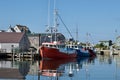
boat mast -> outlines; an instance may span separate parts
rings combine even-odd
[[[47,25],[49,29],[50,25],[50,0],[48,2],[48,25]]]
[[[58,23],[58,16],[57,18],[58,12],[56,8],[56,0],[54,0],[54,27],[53,25],[54,29],[55,37],[55,41],[57,41],[57,33],[58,29],[57,31]]]
[[[51,34],[50,36],[47,36],[50,38],[50,42],[52,42],[52,26],[51,28],[50,23],[50,4],[51,4],[50,0],[48,0],[48,19],[47,22],[48,20],[47,26],[47,28],[46,32],[50,32]]]
[[[53,26],[51,28],[50,23],[50,5],[51,7],[50,3],[51,5],[50,0],[48,2],[48,21],[47,30],[46,31],[51,33],[50,37],[49,35],[48,37],[49,37],[51,42],[53,42],[53,34],[53,32],[55,37],[54,38],[55,38],[54,41],[57,41],[56,35],[57,36],[56,34],[57,32],[58,20],[58,16],[57,18],[58,13],[56,7],[56,0],[54,0],[54,13]]]
[[[48,7],[48,14],[49,20],[48,24],[49,22],[49,27],[51,35],[50,38],[50,42],[54,41],[53,40],[53,33],[52,35],[53,31],[53,27],[50,26],[50,8],[51,4],[50,6],[50,0],[49,0]]]
[[[86,49],[88,47],[89,43],[88,39],[89,35],[88,31],[86,34]]]

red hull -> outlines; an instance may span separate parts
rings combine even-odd
[[[63,52],[60,52],[59,49],[53,48],[42,46],[40,49],[40,54],[42,58],[47,59],[62,59],[75,58],[77,57],[77,54],[75,53],[70,53],[70,54],[66,52],[67,53]]]

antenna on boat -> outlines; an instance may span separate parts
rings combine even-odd
[[[76,43],[78,40],[78,24],[76,27]]]
[[[90,33],[87,32],[86,35],[86,47],[90,46],[89,45],[89,39]]]

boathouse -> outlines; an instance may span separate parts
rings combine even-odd
[[[0,32],[0,53],[10,53],[14,50],[21,51],[27,51],[29,49],[30,45],[27,35],[26,36],[25,32],[21,33],[20,31],[20,33],[12,32]]]

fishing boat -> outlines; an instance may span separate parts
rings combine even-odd
[[[78,57],[92,57],[96,56],[96,54],[94,50],[94,48],[90,47],[86,47],[88,48],[84,47],[80,46],[82,45],[69,44],[67,44],[66,47],[68,50],[76,50],[77,56]]]
[[[94,50],[87,48],[88,49],[84,48],[86,49],[83,48],[79,48],[81,49],[76,49],[77,55],[79,57],[95,57],[96,56],[96,52],[95,54]]]
[[[58,14],[58,12],[55,8],[54,10],[54,26],[52,27],[48,26],[48,32],[49,30],[51,34],[50,39],[52,41],[48,42],[43,42],[39,50],[40,54],[42,59],[64,59],[73,58],[77,57],[76,51],[74,50],[69,52],[69,51],[62,49],[65,47],[65,43],[63,42],[57,41],[57,35],[56,34],[58,30],[57,31],[58,24],[58,20],[57,22],[58,16],[57,18]],[[54,34],[54,38],[55,38],[54,40],[52,34]],[[48,24],[49,26],[49,21]]]
[[[42,46],[40,48],[40,53],[42,58],[45,59],[62,59],[75,58],[77,57],[76,51],[74,50],[70,51],[66,50],[64,50],[64,43],[54,42],[52,43],[42,43]]]
[[[82,46],[78,40],[78,27],[76,27],[76,40],[73,39],[73,38],[69,40],[66,42],[66,46],[65,46],[67,50],[76,50],[77,55],[78,59],[80,57],[92,57],[96,56],[96,53],[92,44],[91,46],[90,43],[88,44],[89,41],[86,42],[85,46]],[[88,37],[88,32],[87,34],[87,39]]]

